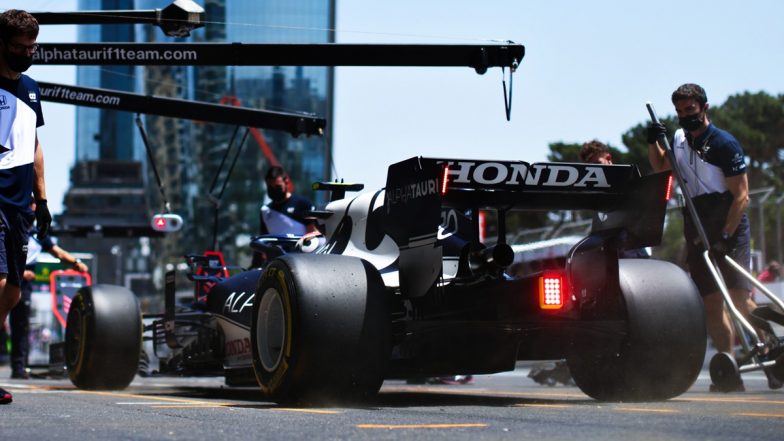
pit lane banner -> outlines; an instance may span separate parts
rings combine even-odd
[[[84,106],[196,120],[289,132],[296,136],[303,134],[308,135],[322,135],[327,121],[311,114],[279,112],[193,101],[144,95],[98,88],[81,87],[45,82],[38,82],[41,99],[48,101]]]
[[[187,65],[306,66],[460,66],[471,67],[482,73],[490,67],[515,67],[521,62],[525,51],[522,44],[449,45],[353,44],[256,44],[234,43],[41,43],[33,58],[35,64],[50,65]]]

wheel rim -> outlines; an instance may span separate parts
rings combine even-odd
[[[286,342],[286,320],[285,311],[281,295],[277,289],[273,288],[269,288],[264,292],[260,302],[258,311],[256,337],[260,361],[262,366],[266,371],[271,372],[277,368],[281,360],[283,353],[283,349]]]
[[[739,369],[736,362],[731,354],[721,352],[714,355],[710,361],[709,370],[712,382],[723,391],[728,391],[738,386],[741,382]]]

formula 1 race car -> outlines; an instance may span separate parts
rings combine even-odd
[[[337,183],[317,183],[314,188],[333,192],[324,211],[313,212],[323,222],[325,242],[311,253],[281,252],[264,266],[229,277],[214,256],[190,256],[197,293],[189,307],[174,305],[174,273],[167,273],[165,311],[144,328],[136,296],[122,287],[98,285],[81,289],[72,302],[66,334],[66,363],[70,378],[81,389],[120,389],[128,386],[136,373],[143,334],[153,340],[162,375],[224,375],[228,385],[258,384],[269,399],[278,403],[358,400],[376,394],[384,380],[467,374],[486,374],[513,370],[518,360],[566,360],[578,387],[597,400],[663,400],[683,394],[694,382],[702,366],[707,342],[701,299],[691,279],[678,266],[653,259],[618,259],[621,250],[656,245],[660,242],[671,180],[668,172],[641,177],[635,166],[444,159],[416,157],[389,166],[385,189],[346,197],[346,193],[362,186]],[[513,259],[513,249],[506,242],[506,214],[511,210],[560,210],[566,209],[595,210],[592,232],[571,248],[564,267],[512,277],[506,272]],[[498,240],[490,245],[479,242],[479,209],[496,211]],[[258,250],[269,250],[304,238],[259,237],[251,244]]]

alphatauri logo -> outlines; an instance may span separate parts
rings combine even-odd
[[[522,162],[487,162],[457,161],[447,163],[449,185],[472,184],[500,187],[536,186],[541,187],[573,187],[596,188],[611,188],[602,166],[577,165],[548,163],[529,164]]]
[[[436,179],[427,179],[420,181],[409,183],[399,187],[390,189],[385,192],[385,196],[386,202],[390,204],[403,203],[408,203],[409,200],[417,199],[428,196],[437,194],[438,190],[438,183]]]

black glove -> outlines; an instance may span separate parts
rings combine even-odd
[[[661,138],[667,136],[666,127],[661,123],[651,123],[647,129],[647,140],[648,144],[653,144]]]
[[[715,240],[711,245],[710,251],[713,256],[717,258],[723,258],[732,248],[729,242],[729,236],[725,232],[720,239]]]
[[[52,221],[52,218],[47,205],[47,201],[44,199],[36,200],[36,204],[35,215],[38,231],[37,235],[38,239],[42,239],[47,236],[50,225]]]

